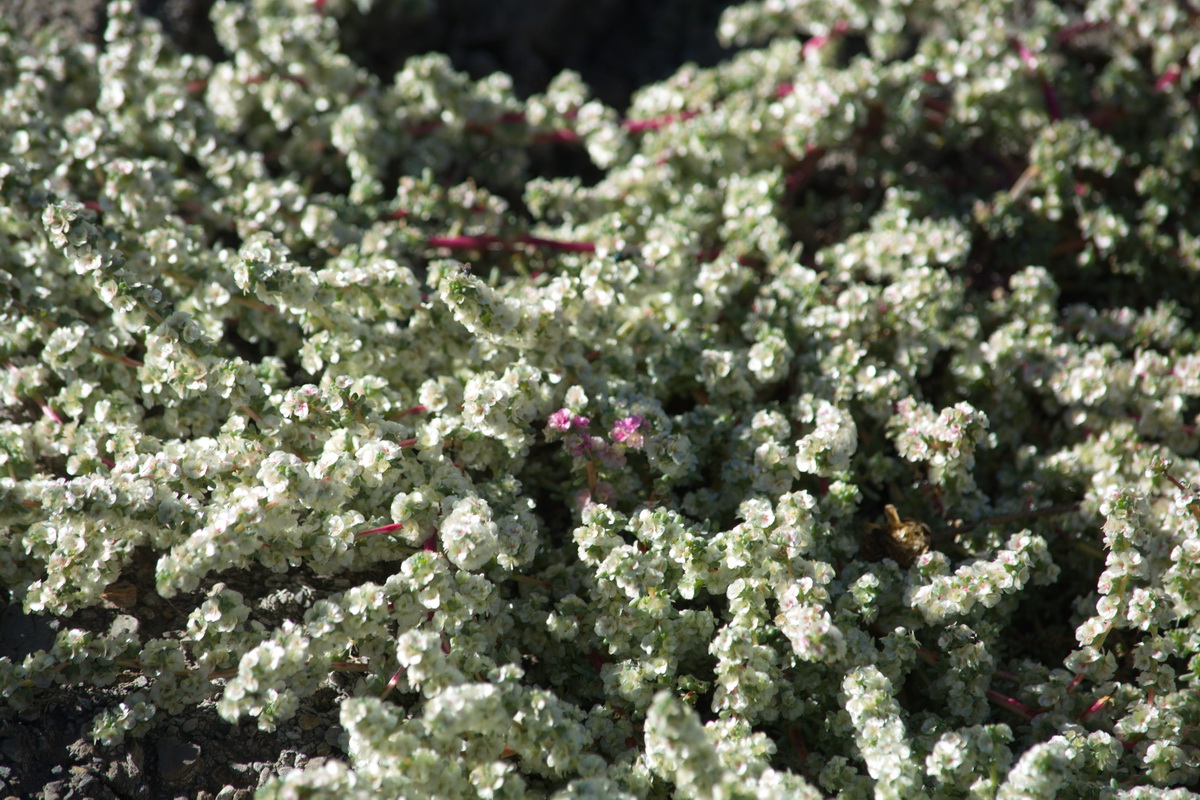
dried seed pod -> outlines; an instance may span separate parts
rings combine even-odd
[[[886,525],[867,523],[862,542],[862,555],[869,561],[880,561],[886,558],[891,558],[903,568],[909,568],[918,557],[929,550],[932,539],[930,528],[923,523],[912,519],[901,520],[896,507],[888,503],[885,507]]]

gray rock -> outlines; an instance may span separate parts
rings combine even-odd
[[[28,655],[39,650],[48,650],[53,646],[59,625],[58,621],[49,615],[26,614],[18,603],[9,603],[0,616],[0,657],[8,657],[15,663],[20,663]]]
[[[189,777],[195,769],[200,760],[201,754],[201,747],[193,742],[183,741],[171,736],[167,736],[158,740],[156,747],[159,771],[164,780],[172,782],[179,782]]]

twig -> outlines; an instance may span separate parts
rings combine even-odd
[[[1005,524],[1011,522],[1040,517],[1066,513],[1077,510],[1080,504],[1077,502],[1061,504],[1023,512],[1018,512],[990,517],[940,530],[934,533],[935,538],[958,533],[965,533],[985,524]]]

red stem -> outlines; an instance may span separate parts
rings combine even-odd
[[[34,395],[33,399],[34,399],[41,409],[44,415],[59,425],[64,424],[64,420],[49,406],[40,395]]]
[[[1162,92],[1166,90],[1176,83],[1180,78],[1182,73],[1178,65],[1171,65],[1156,81],[1153,89],[1157,92]]]
[[[397,685],[405,669],[405,668],[401,666],[396,671],[390,679],[381,695],[381,699],[385,699]]]
[[[1082,22],[1064,27],[1055,34],[1057,41],[1061,44],[1067,43],[1077,35],[1101,28],[1107,27],[1109,23],[1105,22]]]
[[[1013,698],[1004,695],[991,689],[985,690],[988,698],[998,705],[1007,709],[1031,721],[1040,713],[1025,704]]]
[[[1061,107],[1056,94],[1048,79],[1041,78],[1041,87],[1048,114],[1052,121],[1060,121],[1063,117]]]
[[[1080,717],[1081,723],[1086,721],[1111,701],[1112,697],[1111,695],[1106,695],[1093,703]]]
[[[127,356],[112,353],[96,346],[91,346],[90,351],[103,357],[130,367],[137,368],[143,366],[142,362]]]
[[[1047,111],[1052,121],[1062,120],[1062,110],[1056,94],[1050,82],[1040,68],[1037,57],[1022,41],[1014,37],[1012,42],[1029,73],[1037,77],[1039,81]]]
[[[391,533],[404,527],[402,523],[394,523],[366,530],[356,534],[356,538],[362,539],[368,536]]]
[[[250,85],[264,83],[272,77],[278,77],[291,82],[302,88],[308,88],[308,81],[303,77],[286,73],[280,73],[274,76],[270,75],[258,75],[252,76],[246,79],[245,84]]]
[[[392,412],[388,415],[387,419],[394,421],[406,416],[422,413],[428,410],[424,405],[418,405],[409,408]]]
[[[439,235],[427,237],[426,243],[431,247],[440,247],[455,250],[480,250],[513,251],[521,245],[561,252],[595,252],[596,243],[585,241],[555,240],[526,234],[511,238],[505,238],[491,234],[472,235],[445,236]]]
[[[581,137],[575,131],[568,129],[558,129],[543,133],[537,134],[533,136],[533,141],[537,143],[560,144],[575,144],[581,141]]]
[[[502,247],[509,243],[494,235],[482,234],[472,236],[468,235],[452,236],[432,236],[427,239],[427,244],[432,247],[442,247],[450,249],[491,249],[494,244]]]
[[[562,252],[595,252],[596,246],[593,242],[583,241],[569,241],[548,239],[529,235],[523,235],[517,239],[521,243],[536,247],[541,247]]]
[[[651,130],[657,130],[677,121],[685,121],[697,116],[699,112],[690,110],[675,114],[668,114],[644,120],[623,120],[621,124],[627,130],[632,133],[639,133]]]
[[[843,20],[838,20],[827,34],[818,35],[811,38],[802,45],[802,55],[806,56],[813,52],[823,48],[832,41],[844,35],[848,29],[847,23]]]

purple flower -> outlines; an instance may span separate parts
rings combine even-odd
[[[645,420],[641,415],[632,415],[614,422],[610,435],[613,441],[623,443],[628,447],[638,450],[644,443],[644,436],[637,431]]]
[[[615,505],[616,501],[616,492],[614,487],[606,481],[599,481],[596,485],[595,490],[591,498],[593,503],[601,503],[611,506]]]
[[[599,447],[603,448],[607,444],[600,438],[586,435],[572,434],[566,437],[564,441],[564,445],[567,451],[572,457],[579,458],[589,455],[595,448]]]
[[[563,431],[568,430],[571,426],[571,412],[567,409],[563,408],[551,414],[548,419],[548,427],[555,430]]]
[[[616,504],[616,491],[612,485],[601,480],[596,484],[594,493],[585,488],[575,492],[575,502],[577,508],[582,509],[590,505],[600,503],[611,506]]]
[[[623,452],[605,442],[599,437],[594,437],[593,440],[595,454],[603,466],[610,469],[619,469],[625,466],[626,460]]]
[[[569,409],[564,408],[552,413],[548,419],[548,427],[554,430],[563,431],[569,430],[573,427],[578,428],[586,428],[590,423],[589,419],[580,415],[573,414]]]

